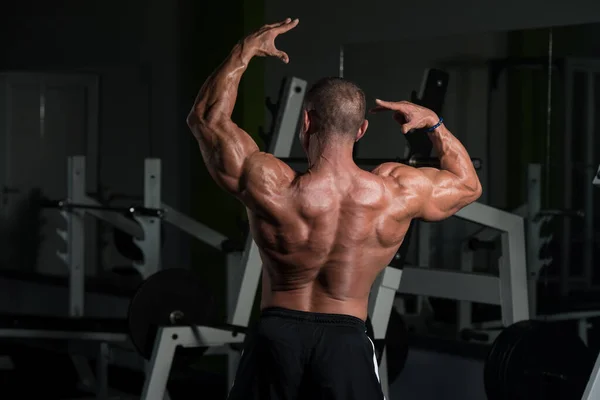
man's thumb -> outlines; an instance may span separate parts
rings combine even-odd
[[[277,53],[277,57],[281,59],[285,64],[289,63],[289,56],[283,51],[278,51]]]

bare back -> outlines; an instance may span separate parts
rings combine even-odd
[[[403,189],[388,175],[392,168],[381,168],[371,173],[354,166],[350,170],[321,172],[295,176],[286,184],[276,179],[262,179],[263,189],[254,194],[248,208],[252,234],[259,248],[263,262],[263,283],[262,306],[278,306],[306,311],[345,314],[366,318],[369,292],[376,277],[388,264],[402,243],[410,222],[410,192],[403,193],[407,201],[402,201]]]

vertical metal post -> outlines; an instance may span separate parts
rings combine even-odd
[[[74,209],[69,211],[61,211],[67,222],[67,252],[69,272],[69,316],[74,317],[81,317],[84,313],[85,289],[85,237],[84,214],[83,210]],[[68,172],[67,187],[68,200],[73,203],[80,204],[84,202],[86,197],[85,188],[86,173],[85,156],[70,156],[67,161]]]
[[[573,171],[572,158],[572,135],[573,113],[573,69],[571,63],[567,60],[564,67],[565,103],[565,118],[563,152],[564,163],[563,200],[563,208],[567,210],[572,209],[572,175]],[[567,296],[569,291],[569,266],[571,262],[571,222],[569,218],[562,218],[562,234],[561,255],[560,266],[561,264],[560,287],[560,293],[563,298]]]
[[[589,380],[586,387],[582,400],[595,400],[600,398],[600,354],[597,359]]]
[[[584,222],[583,265],[584,273],[584,281],[588,288],[592,286],[594,263],[594,198],[593,193],[594,187],[588,183],[594,180],[595,172],[593,166],[595,162],[594,156],[595,115],[597,111],[595,107],[595,76],[592,70],[587,73],[587,104],[586,113],[587,120],[586,127],[584,157],[585,172],[584,185],[584,211],[585,215]]]
[[[537,315],[537,286],[539,274],[542,267],[542,261],[538,256],[540,248],[540,238],[539,236],[542,219],[537,218],[541,208],[541,164],[529,164],[527,174],[527,206],[526,229],[526,235],[528,279],[528,288],[530,311],[532,316]]]
[[[146,377],[142,391],[141,400],[164,400],[167,395],[167,385],[170,374],[174,356],[177,345],[177,341],[173,338],[167,337],[165,334],[164,328],[160,328],[156,336],[151,360],[146,364]]]
[[[526,267],[525,232],[523,218],[519,218],[515,216],[514,226],[510,226],[510,230],[501,233],[502,256],[498,259],[499,265],[499,270],[501,298],[502,320],[505,327],[519,321],[530,319],[529,308],[528,283]]]
[[[144,239],[135,239],[143,254],[143,261],[135,266],[143,277],[146,278],[160,270],[161,266],[161,218],[152,216],[144,216],[136,215],[135,219],[141,226],[144,232]],[[161,160],[157,158],[147,158],[144,164],[144,208],[160,209],[162,205],[161,198]]]
[[[280,100],[279,109],[278,113],[275,117],[274,123],[273,136],[270,141],[269,152],[277,157],[289,157],[291,154],[292,145],[296,135],[298,124],[303,104],[307,82],[296,77],[292,77],[285,82],[286,86]]]
[[[380,274],[373,284],[369,299],[368,312],[372,326],[374,339],[385,339],[390,316],[393,307],[396,294],[399,289],[403,270],[387,266]]]
[[[229,323],[238,326],[248,326],[252,309],[255,299],[261,275],[262,267],[262,262],[258,248],[254,242],[250,234],[247,239],[246,248],[242,256],[240,267],[242,271],[241,283],[238,288],[233,312],[229,316]]]

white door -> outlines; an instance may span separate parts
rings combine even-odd
[[[40,190],[43,196],[54,201],[67,197],[67,155],[87,155],[87,190],[95,192],[97,188],[98,160],[98,79],[92,75],[49,74],[43,73],[0,73],[0,202],[4,242],[1,248],[6,249],[0,268],[54,275],[63,275],[67,273],[67,267],[55,254],[66,249],[64,241],[57,235],[56,230],[65,227],[65,221],[57,210],[47,209],[41,211],[42,225],[37,225],[33,219],[35,210],[24,211],[28,196],[35,190]],[[86,270],[95,270],[95,225],[89,224],[86,234]],[[41,234],[41,244],[36,247],[36,233]]]

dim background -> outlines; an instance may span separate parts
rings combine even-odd
[[[483,185],[481,202],[510,211],[526,200],[525,176],[528,163],[544,163],[549,153],[553,162],[546,176],[552,179],[543,201],[547,206],[560,208],[564,199],[561,183],[567,171],[560,167],[564,134],[564,90],[558,74],[553,77],[550,147],[546,147],[547,119],[547,69],[505,72],[499,75],[497,88],[489,90],[487,60],[520,57],[548,59],[549,33],[552,27],[552,59],[565,57],[600,58],[600,2],[592,0],[551,1],[535,0],[480,2],[463,0],[391,1],[246,1],[216,2],[185,0],[77,1],[40,1],[4,2],[0,7],[0,74],[17,72],[61,74],[65,77],[46,93],[45,128],[40,128],[39,92],[26,81],[12,101],[21,133],[0,145],[0,173],[29,182],[43,176],[45,191],[58,198],[65,190],[66,156],[81,152],[97,152],[97,163],[88,166],[94,174],[93,183],[98,196],[122,205],[142,197],[144,157],[161,157],[163,172],[162,200],[228,236],[243,237],[244,208],[214,185],[203,165],[197,145],[184,122],[200,85],[243,35],[262,25],[289,17],[301,19],[298,28],[277,40],[277,46],[289,54],[291,62],[287,66],[274,59],[254,59],[242,81],[233,119],[265,148],[258,128],[268,130],[272,117],[264,106],[266,97],[276,99],[283,78],[294,76],[312,82],[321,77],[343,75],[363,88],[371,105],[375,97],[390,100],[409,100],[411,91],[419,89],[425,68],[442,68],[451,74],[443,115],[447,125],[465,145],[472,156],[484,160],[479,175]],[[429,350],[411,349],[412,364],[396,383],[404,399],[447,398],[482,399],[481,361],[467,349],[448,350],[432,359]],[[172,266],[193,266],[218,293],[224,290],[224,256],[175,229],[165,226],[162,264]],[[391,118],[370,116],[370,128],[356,150],[360,158],[396,158],[404,153],[405,141]],[[56,294],[56,304],[38,300],[22,287],[36,284],[25,276],[18,285],[12,280],[0,280],[0,310],[13,312],[62,313],[65,296]],[[449,268],[459,260],[455,249],[473,227],[454,219],[435,226],[431,263]],[[26,271],[51,277],[65,275],[64,268],[43,249],[37,263],[26,261],[24,248],[6,247],[0,265],[4,272]],[[101,275],[123,261],[117,254],[97,252],[92,255],[90,276]],[[124,311],[115,305],[91,310],[100,314],[122,315]],[[587,146],[578,138],[572,156],[583,158]],[[584,126],[576,114],[572,134],[580,138]],[[574,203],[583,186],[592,184],[575,177]],[[203,367],[204,371],[220,371],[218,361]],[[2,196],[18,196],[6,184]],[[594,158],[598,164],[599,144],[593,143]],[[292,156],[303,155],[296,142]]]

